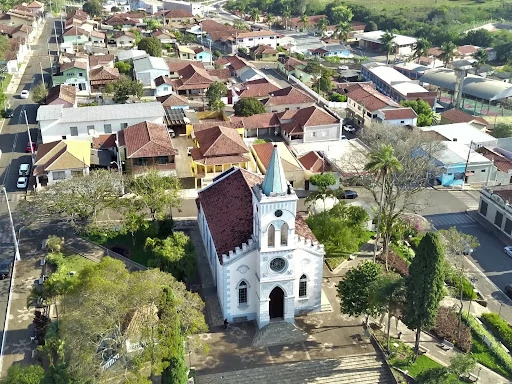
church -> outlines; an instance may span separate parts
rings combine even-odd
[[[196,201],[198,209],[198,224],[224,318],[230,322],[255,320],[261,329],[273,320],[284,320],[293,324],[295,316],[307,312],[320,311],[321,301],[324,248],[318,241],[304,220],[297,212],[298,197],[293,189],[286,181],[277,146],[275,145],[265,177],[234,167],[222,173],[214,179],[213,183],[200,190]]]

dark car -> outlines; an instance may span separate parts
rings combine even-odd
[[[505,287],[505,292],[509,298],[512,298],[512,284],[510,284]]]
[[[344,190],[343,193],[344,194],[340,197],[343,199],[354,199],[358,197],[358,195],[356,191],[350,190]]]
[[[10,276],[11,268],[11,262],[7,261],[2,261],[0,264],[0,279],[2,279],[2,280]]]
[[[3,114],[5,118],[12,118],[13,116],[14,110],[12,109],[6,109]]]

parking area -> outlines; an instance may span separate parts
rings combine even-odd
[[[177,149],[179,154],[176,158],[176,169],[177,177],[181,179],[186,178],[193,177],[192,168],[192,159],[187,153],[187,149],[193,146],[193,140],[185,136],[180,136],[172,139],[173,146]]]

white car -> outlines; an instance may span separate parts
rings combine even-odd
[[[505,247],[504,248],[505,255],[506,253],[508,256],[512,257],[512,246],[507,246]]]
[[[27,90],[23,90],[20,95],[21,98],[24,99],[28,99],[29,97],[29,91]]]
[[[26,177],[19,177],[17,180],[17,188],[20,189],[26,189],[27,187],[28,182],[28,178]]]
[[[344,130],[348,132],[353,133],[355,132],[355,128],[350,125],[347,125],[343,127]]]
[[[346,136],[345,135],[341,135],[341,140],[348,140]]]
[[[341,70],[347,70],[350,68],[347,66],[339,66],[338,69]]]
[[[22,164],[21,164],[19,168],[19,176],[28,176],[29,174],[30,168],[30,164],[26,163]]]

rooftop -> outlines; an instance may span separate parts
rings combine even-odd
[[[133,62],[135,72],[141,72],[153,69],[156,69],[165,71],[169,71],[169,67],[163,57],[159,57],[145,56],[147,57],[136,58]]]
[[[408,82],[412,81],[408,77],[399,72],[395,69],[391,67],[381,63],[370,62],[372,63],[366,63],[362,66],[366,68],[371,72],[378,77],[384,82],[390,85],[394,83]]]
[[[476,144],[487,145],[493,144],[495,146],[497,142],[497,139],[490,135],[479,130],[479,129],[468,123],[456,123],[454,124],[437,125],[435,126],[425,127],[419,128],[424,131],[434,131],[443,136],[448,140],[461,143],[465,145],[470,145],[471,142]]]
[[[354,34],[355,39],[368,41],[381,44],[380,38],[384,35],[384,31],[379,30],[375,31],[359,33]],[[395,38],[393,40],[394,43],[399,46],[416,44],[417,40],[416,38],[397,34],[395,34]]]
[[[178,155],[178,151],[173,146],[165,125],[152,123],[146,121],[128,127],[124,129],[124,137],[128,158],[137,158]]]
[[[440,150],[438,154],[435,155],[436,159],[444,165],[465,164],[466,162],[471,163],[489,163],[490,160],[473,150],[470,150],[469,146],[459,142],[445,141],[441,142],[445,149]]]
[[[481,116],[473,116],[461,110],[453,108],[445,112],[441,113],[441,117],[453,123],[464,123],[475,122],[485,126],[490,123]]]

